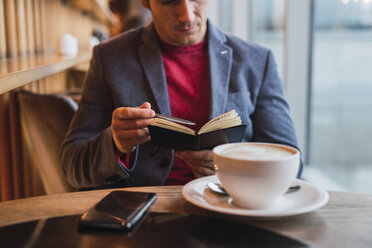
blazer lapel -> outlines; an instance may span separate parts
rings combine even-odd
[[[142,43],[139,49],[139,56],[146,76],[153,95],[157,105],[158,111],[163,114],[170,115],[171,113],[168,93],[165,74],[163,66],[162,58],[157,36],[154,29],[153,25],[149,23],[144,29],[141,38]]]
[[[229,46],[225,45],[226,38],[224,34],[218,30],[208,21],[209,62],[210,68],[211,92],[211,100],[210,119],[214,118],[226,112],[226,105],[228,89],[229,84],[232,61],[232,50]]]

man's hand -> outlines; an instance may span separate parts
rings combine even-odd
[[[133,151],[137,145],[144,143],[150,140],[149,132],[147,126],[151,123],[152,119],[155,115],[155,112],[151,108],[150,103],[146,102],[141,105],[142,106],[136,108],[128,107],[119,107],[113,111],[111,128],[114,141],[116,146],[120,152],[125,153],[129,153]]]
[[[213,158],[212,151],[210,150],[192,151],[188,151],[184,150],[186,151],[176,151],[175,156],[185,161],[191,168],[193,172],[195,177],[200,177],[214,175],[215,173],[214,164],[212,158]]]

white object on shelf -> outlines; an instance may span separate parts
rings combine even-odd
[[[78,41],[76,37],[69,33],[68,33],[61,35],[59,42],[59,54],[65,56],[72,56],[77,55],[78,51]]]

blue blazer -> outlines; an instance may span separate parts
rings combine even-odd
[[[60,153],[61,164],[69,182],[76,187],[89,187],[115,183],[120,186],[134,186],[163,185],[171,169],[174,158],[174,152],[167,148],[156,148],[148,142],[137,147],[136,151],[131,155],[132,161],[130,169],[123,168],[116,159],[110,125],[113,109],[123,106],[139,106],[146,101],[150,102],[154,111],[168,115],[171,113],[165,74],[159,44],[159,40],[152,23],[143,28],[133,30],[94,47],[90,67],[85,79],[81,103],[74,117]],[[286,144],[298,148],[295,132],[273,55],[271,51],[224,33],[208,21],[207,32],[211,86],[210,119],[235,108],[247,126],[243,141],[268,142]]]

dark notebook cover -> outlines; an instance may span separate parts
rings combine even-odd
[[[150,125],[148,128],[150,133],[152,143],[158,145],[166,147],[177,150],[196,150],[211,149],[218,145],[228,143],[237,142],[241,142],[246,128],[245,124],[240,125],[232,127],[218,130],[206,133],[193,135],[183,133],[159,127]]]

